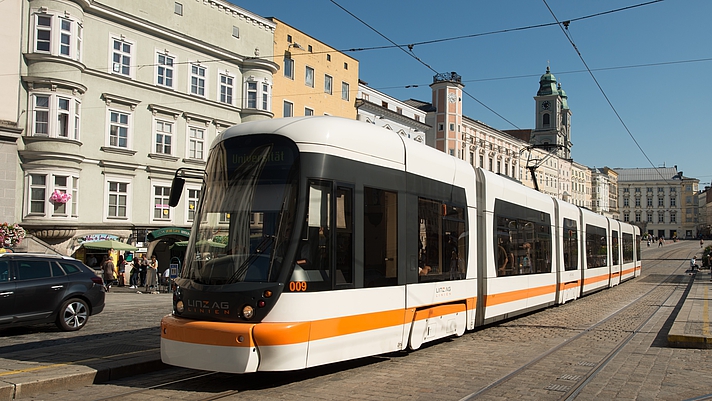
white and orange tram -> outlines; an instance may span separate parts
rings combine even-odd
[[[191,368],[235,373],[294,370],[400,350],[418,348],[424,343],[449,336],[458,336],[476,327],[552,305],[565,303],[591,292],[607,288],[640,274],[640,232],[637,227],[609,219],[553,198],[384,129],[360,122],[332,117],[305,117],[268,120],[237,125],[223,132],[211,146],[186,257],[174,286],[173,313],[161,319],[161,356],[164,363]],[[171,203],[175,206],[189,174],[179,169],[174,180]]]

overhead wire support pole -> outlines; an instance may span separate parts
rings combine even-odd
[[[535,191],[541,192],[537,181],[536,172],[537,168],[541,166],[548,158],[552,156],[555,150],[562,149],[564,148],[564,145],[558,144],[539,144],[535,145],[530,145],[521,149],[520,153],[520,157],[524,151],[529,151],[526,168],[530,171]],[[545,149],[549,151],[543,158],[539,159],[531,159],[531,150],[536,148],[539,149]],[[531,165],[530,162],[534,162]]]

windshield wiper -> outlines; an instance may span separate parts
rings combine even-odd
[[[255,252],[250,254],[248,258],[239,266],[233,274],[226,282],[226,284],[230,284],[237,281],[241,281],[244,279],[244,275],[249,267],[256,258],[267,251],[274,242],[275,235],[265,235],[265,238],[255,247]]]

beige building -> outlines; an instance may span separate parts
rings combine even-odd
[[[18,92],[19,106],[3,108],[3,120],[18,121],[17,130],[23,132],[17,148],[21,164],[14,178],[18,188],[14,206],[16,221],[63,253],[73,254],[83,241],[93,238],[111,237],[145,246],[160,235],[181,234],[191,225],[200,187],[198,181],[188,182],[179,207],[170,208],[167,201],[172,174],[180,167],[204,168],[209,143],[229,125],[271,117],[272,76],[279,68],[274,62],[257,57],[272,52],[275,23],[222,0],[189,1],[95,0],[24,0],[4,2],[1,8],[20,3],[18,24],[11,23],[22,38],[19,50],[16,41],[6,40],[1,44],[6,60],[22,60],[14,83],[3,74],[7,90]],[[153,245],[161,260],[169,250]],[[2,68],[11,69],[9,61]]]
[[[618,175],[618,191],[622,220],[639,225],[644,233],[668,239],[676,237],[681,238],[697,238],[698,201],[697,196],[699,180],[694,178],[686,178],[675,166],[671,168],[652,168],[616,169]]]
[[[357,114],[355,104],[359,87],[359,65],[357,60],[321,42],[275,18],[269,18],[275,26],[273,50],[274,61],[280,64],[282,70],[274,76],[274,89],[272,97],[272,107],[275,118],[295,116],[320,115],[329,115],[355,119]]]

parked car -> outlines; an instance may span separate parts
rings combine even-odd
[[[105,291],[102,279],[90,268],[74,258],[56,255],[18,253],[0,253],[0,328],[12,325],[26,325],[55,322],[59,328],[65,331],[78,330],[85,326],[90,316],[100,313],[104,309]]]

